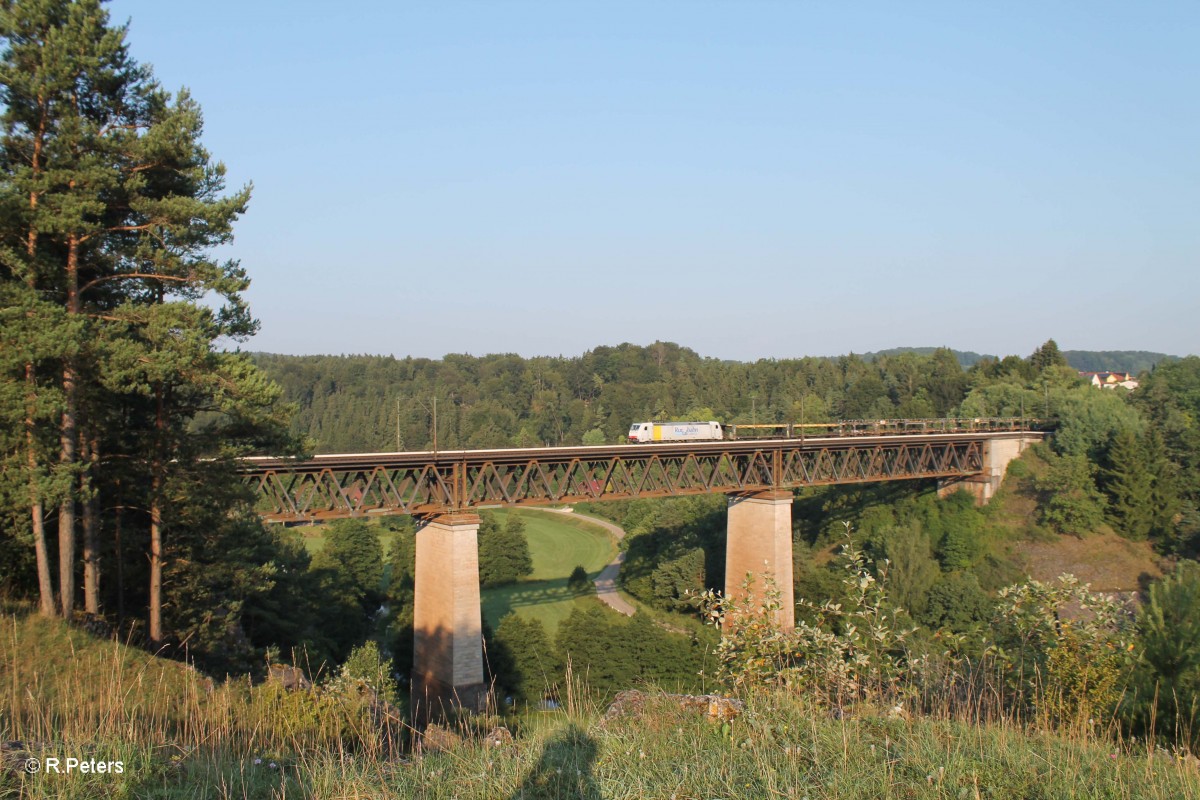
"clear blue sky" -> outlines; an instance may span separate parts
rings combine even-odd
[[[576,355],[599,344],[672,340],[710,356],[745,360],[935,344],[982,352],[1027,354],[1051,336],[1065,349],[1146,349],[1180,354],[1200,352],[1200,3],[642,2],[430,2],[358,3],[114,0],[113,21],[131,20],[131,49],[170,90],[188,86],[206,111],[205,145],[228,166],[232,186],[253,180],[255,195],[227,255],[240,258],[255,282],[249,296],[263,330],[247,347],[282,353],[385,353],[439,356],[448,352]]]

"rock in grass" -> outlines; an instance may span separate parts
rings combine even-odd
[[[488,732],[484,739],[485,745],[490,748],[498,748],[513,743],[513,735],[506,726],[499,726]]]
[[[307,678],[303,670],[294,666],[283,664],[269,664],[267,678],[268,682],[277,684],[287,691],[307,690],[312,688],[312,684]]]
[[[453,750],[461,746],[463,739],[459,734],[447,728],[437,724],[430,724],[422,733],[419,745],[421,750],[426,753],[443,752]]]
[[[727,722],[739,716],[744,710],[744,703],[739,700],[713,695],[704,695],[652,694],[636,690],[628,690],[618,693],[601,719],[601,725],[622,717],[640,717],[648,703],[663,704],[676,707],[683,711],[702,714],[714,722]]]
[[[26,772],[26,764],[31,755],[30,751],[34,747],[18,741],[0,742],[0,774],[8,773],[15,774]]]

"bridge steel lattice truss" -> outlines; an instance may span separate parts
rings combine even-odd
[[[1029,436],[1021,432],[727,441],[586,447],[363,454],[317,456],[307,460],[244,458],[239,468],[258,495],[258,511],[267,522],[299,523],[376,514],[440,515],[485,507],[539,505],[716,493],[745,494],[807,486],[929,478],[962,479],[982,473],[988,440]]]

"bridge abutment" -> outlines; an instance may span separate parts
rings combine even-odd
[[[478,530],[481,520],[476,514],[450,513],[431,518],[417,533],[414,611],[414,667],[412,681],[412,702],[414,717],[420,721],[426,721],[452,707],[483,711],[487,694],[484,682],[482,628],[478,560]]]
[[[966,490],[974,497],[977,505],[986,505],[1000,488],[1009,463],[1014,460],[1033,443],[1041,440],[1041,436],[1023,436],[1008,438],[997,438],[986,440],[983,446],[982,461],[983,470],[979,474],[963,478],[942,479],[938,481],[938,497],[946,497],[960,490]]]
[[[791,516],[793,497],[791,491],[765,491],[747,495],[730,495],[727,514],[727,539],[725,596],[735,600],[744,600],[747,592],[747,576],[750,576],[748,587],[757,607],[768,591],[777,592],[779,608],[774,612],[774,622],[782,630],[791,630],[795,624],[792,534]],[[736,619],[727,615],[725,625],[736,624]]]

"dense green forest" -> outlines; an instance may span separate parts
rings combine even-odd
[[[712,419],[724,422],[817,422],[837,419],[938,417],[961,414],[1055,415],[1077,378],[1055,346],[1053,371],[1045,372],[1031,360],[982,358],[965,371],[954,351],[880,353],[871,357],[807,358],[739,363],[706,358],[671,342],[648,345],[601,346],[575,358],[449,355],[440,360],[370,356],[307,356],[253,355],[255,363],[283,389],[284,398],[296,407],[292,430],[318,452],[336,452],[433,448],[435,407],[439,448],[620,442],[632,422],[651,419]],[[995,383],[1020,384],[1012,403],[985,401],[982,390]]]

